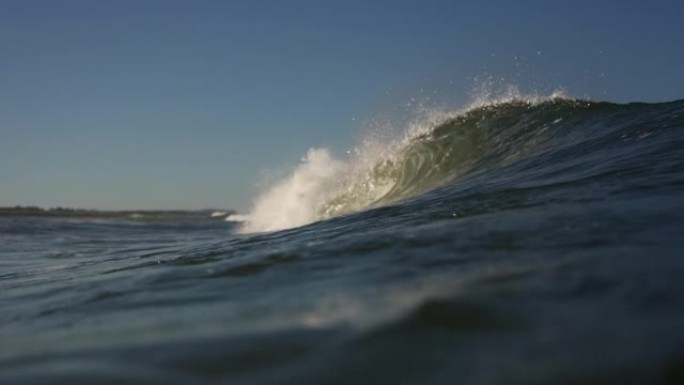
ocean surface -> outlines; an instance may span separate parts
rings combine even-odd
[[[324,149],[312,149],[295,170],[266,189],[249,212],[230,221],[159,221],[8,217],[0,218],[0,384],[684,384],[684,102],[615,104],[553,97],[536,99],[515,98],[479,104],[448,113],[428,114],[394,138],[377,131],[341,160]]]

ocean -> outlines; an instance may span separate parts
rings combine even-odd
[[[252,211],[232,220],[152,221],[117,219],[2,217],[0,226],[0,384],[684,384],[684,101],[621,104],[552,97],[509,99],[476,104],[455,112],[427,114],[397,136],[376,131],[340,160],[324,149],[312,149],[294,171],[271,185],[256,199]]]

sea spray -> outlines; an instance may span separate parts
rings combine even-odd
[[[343,159],[335,159],[327,148],[313,148],[301,159],[301,163],[286,177],[271,185],[255,200],[248,214],[232,218],[243,223],[237,232],[246,233],[272,231],[300,226],[316,221],[361,210],[370,207],[386,195],[396,184],[396,176],[391,171],[393,165],[401,159],[404,150],[415,138],[430,132],[434,128],[454,116],[455,112],[441,109],[418,106],[414,117],[398,135],[395,127],[385,123],[376,125],[359,140],[354,148],[346,153],[347,157]]]

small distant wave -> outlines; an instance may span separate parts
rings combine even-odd
[[[225,220],[229,222],[245,222],[249,220],[249,216],[248,215],[240,214],[231,214],[226,217]]]

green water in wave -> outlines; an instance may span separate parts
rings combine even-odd
[[[450,118],[420,134],[411,137],[393,153],[382,159],[368,170],[355,177],[341,193],[323,204],[319,209],[319,217],[323,219],[397,201],[416,196],[443,185],[467,173],[479,172],[508,164],[522,157],[543,151],[570,136],[577,136],[571,140],[576,141],[586,137],[588,132],[572,128],[581,127],[583,123],[607,118],[611,109],[620,109],[618,105],[560,98],[538,103],[518,100],[476,108]]]

